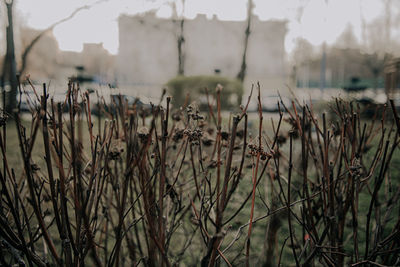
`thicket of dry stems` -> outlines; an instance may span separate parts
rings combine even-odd
[[[2,119],[0,142],[2,156],[0,218],[0,257],[2,266],[15,264],[34,266],[60,265],[65,266],[124,266],[172,266],[198,264],[202,266],[256,264],[267,266],[286,264],[301,266],[366,266],[399,265],[400,237],[399,197],[400,193],[398,178],[390,176],[391,160],[398,147],[400,124],[393,102],[371,121],[362,121],[357,106],[337,100],[332,107],[335,117],[332,121],[324,114],[315,114],[312,106],[294,101],[290,107],[281,106],[279,120],[274,122],[272,132],[264,132],[259,84],[256,89],[259,109],[255,136],[249,137],[247,106],[224,122],[221,112],[220,86],[208,96],[210,108],[205,116],[186,102],[181,109],[172,108],[164,92],[159,104],[147,110],[135,104],[130,105],[121,98],[107,106],[102,98],[92,99],[75,84],[70,82],[65,102],[56,104],[48,99],[45,84],[41,95],[33,88],[36,99],[32,99],[32,120],[28,128],[22,125],[19,113],[9,114],[15,121],[15,126]],[[7,156],[17,151],[6,147],[6,127],[16,127],[21,166],[10,166]],[[265,228],[264,246],[256,253],[252,245],[254,227]],[[34,162],[32,153],[39,137],[43,139],[43,147],[38,148],[44,156],[42,163]],[[368,210],[359,210],[361,193],[367,194]],[[96,100],[100,111],[93,116],[90,106]],[[287,237],[278,238],[283,227],[288,229]],[[291,129],[286,133],[280,125],[289,123]],[[345,240],[351,240],[352,249],[345,249]],[[235,229],[231,226],[235,220],[243,223]],[[290,251],[290,256],[282,256],[284,251]],[[23,166],[21,175],[14,173]],[[260,191],[265,191],[266,200],[261,196]],[[364,159],[369,152],[373,159]],[[382,194],[390,186],[390,193]]]

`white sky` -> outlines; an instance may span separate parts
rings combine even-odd
[[[360,39],[361,33],[361,15],[368,21],[372,20],[383,12],[382,0],[253,0],[254,4],[253,12],[263,20],[272,19],[288,19],[288,31],[285,44],[286,52],[291,52],[294,47],[296,38],[303,37],[315,45],[320,45],[324,40],[332,44],[348,24],[352,24],[355,35]],[[83,10],[72,19],[54,28],[54,34],[62,50],[82,51],[83,43],[98,43],[102,42],[105,48],[114,54],[118,54],[118,30],[117,19],[120,14],[134,14],[153,9],[158,9],[158,15],[162,17],[168,17],[172,11],[170,3],[174,0],[105,0],[88,10]],[[34,28],[43,29],[72,13],[78,7],[95,2],[95,0],[86,1],[78,0],[16,0],[19,17],[25,23]],[[210,17],[214,14],[224,20],[244,20],[247,12],[247,0],[185,0],[185,16],[192,19],[197,13],[205,14]],[[178,12],[181,7],[181,1],[177,0]]]

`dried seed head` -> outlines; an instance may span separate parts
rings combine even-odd
[[[111,160],[119,160],[121,159],[121,155],[124,150],[120,139],[113,139],[111,142],[111,146],[108,155],[109,156]]]
[[[284,144],[286,142],[287,138],[285,135],[281,134],[280,133],[277,137],[277,143],[280,144]]]
[[[207,125],[207,123],[204,118],[204,117],[198,121],[198,126],[200,129],[204,129]]]
[[[176,121],[180,121],[181,120],[181,116],[179,112],[175,112],[177,113],[172,114],[172,120]]]
[[[216,88],[216,92],[219,93],[222,91],[223,87],[221,84],[217,84]]]
[[[138,131],[138,136],[141,142],[143,142],[143,143],[147,141],[149,134],[149,129],[148,131],[147,127],[141,127]]]
[[[111,160],[119,160],[121,159],[121,155],[120,151],[115,150],[113,151],[109,151],[108,155]]]
[[[229,136],[229,133],[227,131],[223,131],[222,130],[221,135],[222,140],[228,140]]]
[[[50,127],[55,127],[57,130],[59,127],[59,123],[54,121],[53,117],[52,119],[51,117],[48,121],[49,128]]]
[[[74,103],[73,106],[73,110],[74,114],[79,113],[81,110],[81,108],[79,104],[78,103]]]
[[[215,168],[217,167],[217,161],[213,160],[212,160],[208,166],[208,168],[212,168],[210,169]]]
[[[43,194],[43,200],[46,202],[50,202],[51,198],[48,194]]]
[[[293,128],[297,129],[297,121],[294,119],[290,117],[288,118],[286,118],[283,120],[290,124]]]
[[[184,134],[184,130],[182,129],[176,129],[174,134],[173,137],[172,136],[174,142],[177,142],[183,138]]]
[[[140,117],[147,117],[151,115],[151,110],[149,109],[145,109],[142,107],[143,108],[139,108],[138,113]]]
[[[0,127],[5,126],[7,121],[8,117],[7,115],[3,113],[0,117]]]
[[[195,225],[199,225],[199,220],[197,218],[193,216],[193,217],[190,218],[191,223]]]
[[[299,138],[300,135],[298,130],[297,129],[292,131],[292,135],[293,139],[295,139]]]
[[[191,130],[186,129],[183,133],[187,136],[189,141],[193,142],[194,141],[198,141],[201,136],[202,138],[203,133],[201,129],[197,129]]]
[[[197,111],[196,114],[191,114],[191,117],[192,119],[197,121],[198,120],[199,121],[204,120],[204,116],[200,115]]]
[[[44,216],[48,216],[51,215],[51,211],[47,209],[46,209],[43,214]]]
[[[239,138],[243,138],[244,134],[244,130],[242,129],[241,129],[236,132],[236,136]]]
[[[214,140],[214,139],[210,137],[208,133],[207,133],[203,136],[202,141],[203,145],[206,146],[211,146],[213,144]]]
[[[34,164],[31,164],[31,169],[33,173],[34,173],[40,170],[40,168],[36,163],[32,163]]]

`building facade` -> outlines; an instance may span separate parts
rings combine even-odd
[[[119,19],[119,52],[117,58],[117,78],[119,87],[131,90],[138,95],[157,96],[165,82],[177,75],[179,62],[178,57],[178,41],[180,30],[180,21],[172,18],[167,19],[156,17],[154,13],[148,13],[141,15],[132,16],[122,15]],[[216,73],[225,77],[235,78],[241,67],[247,21],[220,21],[215,16],[210,20],[204,15],[199,15],[193,19],[185,19],[183,37],[184,74],[188,76],[193,75],[212,75]],[[285,57],[284,43],[286,32],[286,21],[261,21],[254,15],[251,22],[251,33],[249,38],[247,54],[247,69],[245,83],[245,90],[249,90],[252,83],[259,81],[263,89],[274,92],[285,87],[284,61]]]

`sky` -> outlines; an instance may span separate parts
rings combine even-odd
[[[172,13],[172,0],[94,0],[87,1],[76,0],[16,0],[16,6],[19,20],[33,28],[43,29],[63,18],[68,16],[78,7],[95,3],[90,9],[84,9],[70,20],[54,28],[54,34],[61,50],[81,51],[84,43],[103,43],[104,47],[112,54],[118,54],[118,15],[123,14],[136,14],[145,12],[149,10],[156,10],[158,17],[169,17]],[[286,53],[293,51],[297,38],[304,38],[314,45],[320,45],[325,41],[329,44],[333,43],[348,25],[352,25],[356,37],[361,40],[361,20],[363,16],[368,23],[380,15],[383,11],[382,0],[253,0],[254,6],[253,13],[263,20],[288,20],[288,30],[285,42]],[[205,14],[209,17],[215,15],[222,20],[245,20],[247,12],[247,0],[184,0],[184,17],[193,18],[198,14]],[[175,0],[178,12],[182,10],[181,0]]]

